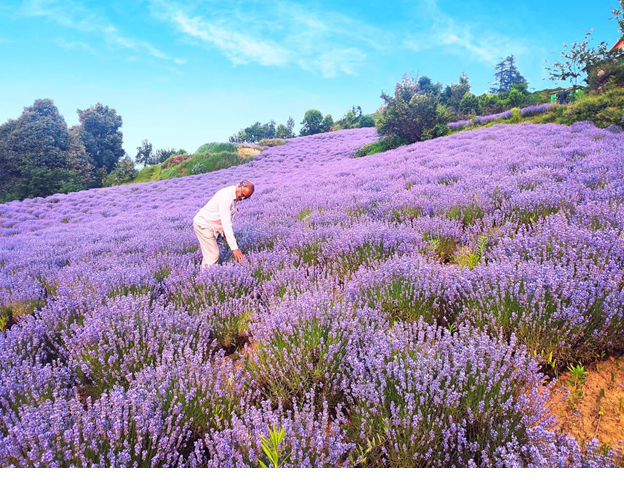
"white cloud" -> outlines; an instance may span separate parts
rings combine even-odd
[[[320,71],[323,77],[335,77],[341,73],[348,75],[357,76],[357,67],[363,63],[366,58],[362,51],[355,49],[341,49],[337,48],[330,51],[319,54],[318,58],[310,60],[301,60],[297,63],[306,70],[316,70]]]
[[[271,41],[257,40],[250,36],[211,24],[200,17],[190,18],[179,12],[174,15],[173,20],[184,33],[209,45],[213,45],[218,48],[235,64],[244,64],[255,61],[263,65],[284,65],[287,61],[288,51]]]
[[[457,56],[467,56],[486,65],[491,66],[510,52],[520,55],[528,51],[528,47],[521,41],[499,33],[482,25],[465,20],[460,21],[441,11],[436,0],[425,0],[419,4],[420,10],[423,14],[420,20],[428,19],[431,24],[429,28],[406,36],[402,45],[407,49],[417,52],[433,49],[440,49]]]
[[[73,41],[68,41],[59,37],[55,39],[55,43],[59,46],[66,49],[73,50],[83,50],[93,55],[97,54],[96,50],[84,42]]]
[[[341,74],[355,75],[367,57],[363,47],[380,50],[384,47],[375,38],[387,38],[377,28],[335,12],[317,12],[310,5],[303,6],[296,3],[276,0],[254,4],[249,2],[231,1],[224,8],[221,2],[201,2],[192,6],[163,0],[150,0],[151,12],[155,18],[169,23],[188,40],[190,40],[208,50],[218,50],[234,64],[247,64],[254,63],[265,66],[277,66],[298,65],[304,69],[316,72],[325,77],[333,77]]]
[[[177,63],[185,63],[180,59],[173,58],[155,47],[149,42],[125,36],[119,32],[117,28],[104,18],[94,12],[87,9],[80,4],[72,0],[64,0],[60,2],[53,0],[25,0],[20,11],[24,16],[46,18],[64,27],[86,33],[92,34],[101,38],[110,46],[118,48],[131,50],[137,54],[141,54],[166,61]],[[83,48],[94,53],[94,49],[83,42],[65,42],[64,48]],[[137,56],[131,56],[134,60]]]

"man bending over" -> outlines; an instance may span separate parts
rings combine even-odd
[[[250,198],[256,187],[249,181],[243,181],[237,185],[229,186],[217,191],[207,204],[196,214],[193,220],[194,229],[199,241],[203,257],[201,265],[202,269],[218,263],[219,257],[219,248],[217,242],[217,236],[222,235],[223,239],[227,240],[236,261],[241,262],[245,259],[237,244],[232,227],[232,215],[237,211],[237,202]]]

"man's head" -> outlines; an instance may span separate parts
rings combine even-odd
[[[254,184],[246,180],[239,183],[236,187],[236,199],[239,201],[249,198],[253,194],[255,189]]]

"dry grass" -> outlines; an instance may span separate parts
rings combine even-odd
[[[248,157],[252,157],[258,154],[263,150],[260,148],[249,146],[239,146],[238,149],[238,155],[244,158]]]

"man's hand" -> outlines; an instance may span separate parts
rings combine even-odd
[[[234,250],[233,253],[235,260],[240,263],[246,260],[240,249],[236,249],[238,250]]]

